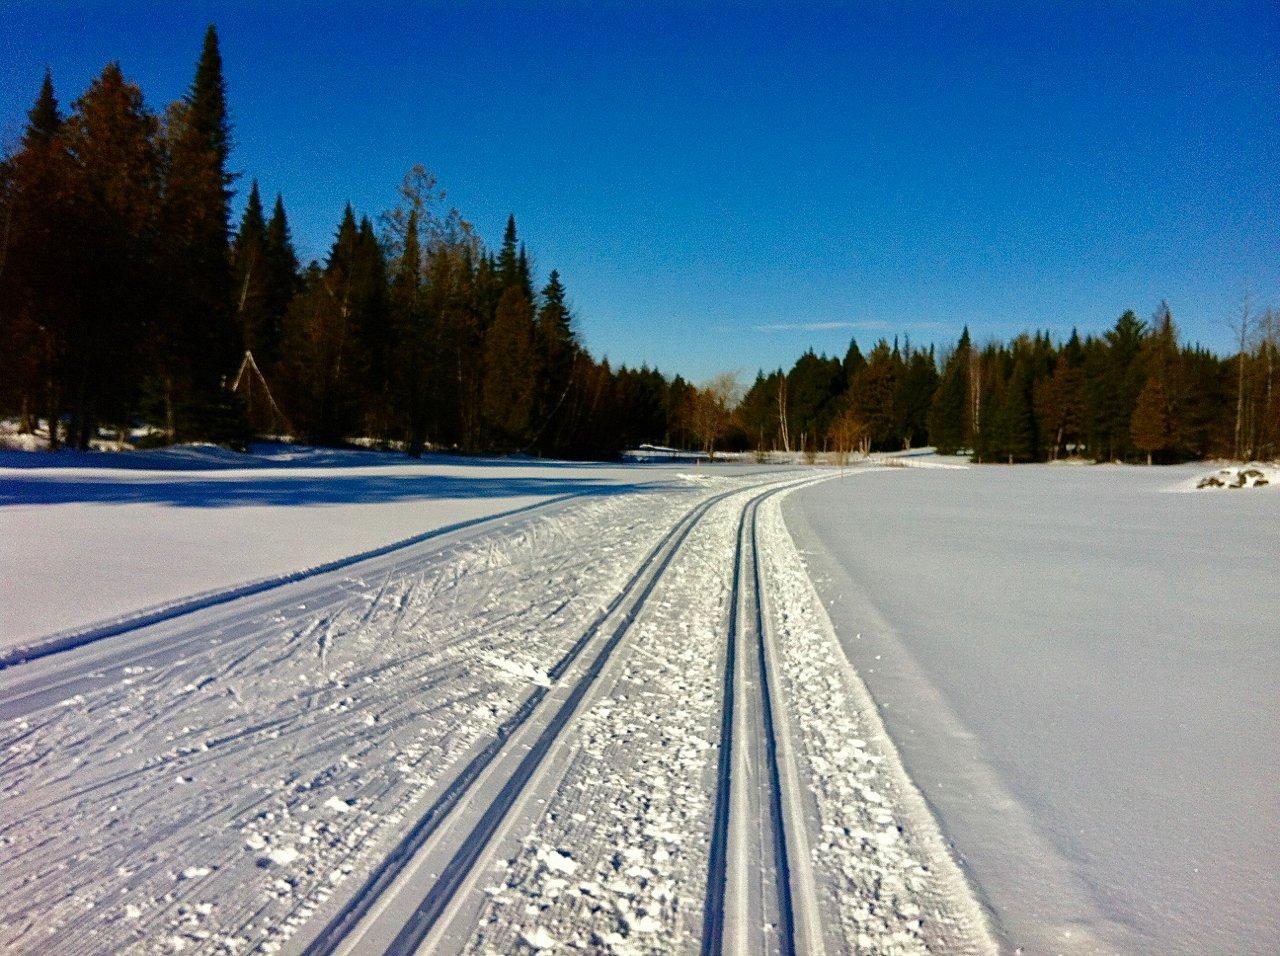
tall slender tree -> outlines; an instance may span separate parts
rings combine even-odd
[[[163,210],[163,230],[165,237],[168,334],[164,340],[159,371],[172,425],[177,433],[215,431],[227,413],[224,380],[235,367],[241,344],[234,323],[229,244],[229,206],[234,176],[226,169],[232,140],[216,28],[208,26],[193,82],[186,96],[169,109],[166,132],[170,155]]]

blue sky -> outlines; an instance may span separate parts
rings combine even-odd
[[[967,322],[981,339],[1030,328],[1102,330],[1129,306],[1145,317],[1166,297],[1186,336],[1225,350],[1226,321],[1248,289],[1256,302],[1280,304],[1280,9],[1275,3],[949,4],[374,3],[362,5],[221,3],[35,3],[7,0],[0,42],[0,137],[16,139],[46,63],[66,106],[108,59],[118,59],[157,109],[187,87],[206,22],[219,27],[237,143],[232,165],[270,194],[282,190],[302,255],[322,258],[345,201],[372,215],[394,203],[396,183],[414,162],[428,166],[489,243],[497,243],[507,212],[514,212],[541,274],[557,267],[564,276],[587,344],[616,362],[649,363],[699,379],[721,370],[788,364],[806,347],[842,353],[851,334],[867,344],[881,335],[949,343]]]

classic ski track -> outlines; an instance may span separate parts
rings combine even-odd
[[[774,648],[768,632],[762,564],[759,557],[758,518],[760,504],[774,495],[792,488],[784,485],[751,499],[742,510],[737,533],[723,684],[723,704],[715,805],[701,951],[706,956],[744,952],[823,953],[821,922],[809,859],[809,845],[801,798],[800,778],[794,758],[785,706],[780,699]],[[750,714],[758,714],[764,741],[748,740]],[[748,750],[762,742],[766,767],[755,769]],[[766,923],[766,913],[776,911],[778,923],[774,933]],[[765,899],[767,885],[773,884],[775,900]],[[761,815],[767,802],[767,828]]]
[[[321,623],[315,615],[336,616],[351,599],[350,593],[362,573],[398,574],[406,564],[440,560],[457,548],[469,544],[515,519],[531,518],[572,504],[584,496],[568,495],[437,529],[313,568],[242,586],[180,599],[160,613],[148,608],[130,615],[119,625],[113,623],[87,639],[51,648],[44,645],[63,638],[58,634],[42,640],[35,651],[0,653],[0,680],[5,686],[0,701],[0,721],[25,717],[78,694],[97,689],[105,675],[128,667],[163,666],[221,652],[234,645],[254,647],[263,636],[277,630],[282,622],[274,618],[303,606],[314,628]],[[171,627],[186,627],[184,619],[211,609],[219,615],[209,630],[192,626],[175,634]],[[404,558],[389,566],[360,567],[394,555]],[[312,585],[308,591],[286,594],[281,589],[294,584]],[[319,586],[327,575],[344,575],[325,589]],[[62,656],[76,650],[87,656],[73,661]],[[254,602],[265,594],[275,604]],[[240,628],[260,618],[257,627]],[[138,642],[130,648],[122,642]],[[412,549],[426,545],[419,553]]]
[[[195,594],[135,610],[114,618],[45,635],[27,644],[0,651],[0,670],[6,670],[100,642],[110,638],[124,636],[204,610],[240,601],[293,584],[340,571],[430,542],[439,545],[427,554],[440,551],[496,523],[531,515],[569,503],[584,496],[577,494],[564,494],[496,513],[445,525],[396,541],[337,558],[314,566]]]
[[[765,481],[724,491],[695,504],[663,537],[616,596],[548,674],[554,686],[536,689],[503,725],[489,743],[466,764],[443,794],[426,809],[363,886],[301,951],[307,955],[377,951],[413,953],[438,925],[446,924],[456,897],[483,862],[494,836],[520,799],[536,789],[534,782],[548,754],[581,710],[581,705],[686,538],[707,511],[724,499],[771,484],[770,494],[797,483],[773,476]],[[529,726],[542,728],[528,752],[506,779],[497,782],[497,792],[442,872],[420,896],[412,916],[386,948],[376,939],[362,944],[379,917],[406,889],[405,885],[423,856],[450,837],[460,825],[458,809],[482,780],[488,783],[495,763],[501,765],[528,734],[526,725],[552,691],[564,691],[557,683],[609,620],[619,617],[618,625],[584,673],[577,679],[554,714]]]

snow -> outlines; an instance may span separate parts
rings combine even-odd
[[[428,457],[418,461],[399,455],[265,445],[246,455],[211,446],[189,446],[144,452],[54,454],[0,451],[0,604],[6,609],[0,627],[0,647],[26,646],[47,635],[93,625],[142,608],[153,608],[185,597],[295,572],[432,530],[546,502],[562,496],[601,496],[672,483],[674,466],[620,466]]]
[[[321,563],[485,515],[505,516],[368,556],[4,669],[0,682],[0,948],[20,952],[140,951],[297,952],[331,925],[344,944],[386,946],[454,859],[464,860],[425,942],[439,952],[690,952],[701,945],[719,793],[742,790],[740,764],[773,740],[788,853],[811,863],[790,879],[799,937],[833,951],[983,953],[1022,946],[1033,952],[1268,952],[1277,949],[1278,776],[1276,498],[1271,492],[1166,495],[1205,474],[1200,468],[971,466],[915,452],[906,467],[769,471],[742,465],[702,468],[400,458],[369,453],[267,448],[251,456],[193,448],[114,456],[0,456],[4,639],[15,641]],[[747,641],[748,601],[731,608],[739,527],[757,494],[796,486],[757,511],[771,725],[735,721],[731,790],[719,786],[729,615]],[[771,827],[759,795],[731,803],[729,833]],[[762,893],[782,872],[764,857],[732,872]],[[443,805],[443,822],[417,843],[412,836]],[[359,936],[334,919],[359,912]]]
[[[1201,478],[1205,468],[1027,466],[883,472],[797,491],[783,508],[851,661],[873,696],[904,763],[992,914],[1006,946],[1037,952],[1274,953],[1280,946],[1276,909],[1280,893],[1280,821],[1274,798],[1280,787],[1280,645],[1275,641],[1280,595],[1275,557],[1280,531],[1278,499],[1265,488],[1250,493],[1164,494]]]
[[[427,544],[245,601],[0,671],[0,803],[0,949],[43,952],[55,933],[59,951],[146,949],[163,940],[241,951],[285,945],[302,927],[324,922],[393,847],[403,829],[441,792],[478,744],[492,737],[533,686],[528,673],[546,673],[631,574],[643,554],[704,491],[674,488],[661,495],[645,486],[630,494],[584,496],[562,511],[540,512],[478,532],[439,555]],[[219,904],[209,915],[196,908],[211,899]],[[493,660],[515,661],[518,670],[490,665]],[[69,696],[74,706],[51,706]]]

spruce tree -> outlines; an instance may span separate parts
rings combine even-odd
[[[16,153],[0,166],[1,226],[6,234],[0,270],[0,385],[16,390],[24,427],[33,427],[38,413],[49,423],[49,448],[60,446],[59,421],[66,403],[65,356],[84,305],[85,284],[79,274],[91,253],[81,247],[83,211],[75,165],[67,147],[63,118],[56,100],[51,73],[46,71]]]
[[[496,263],[496,270],[499,282],[500,293],[512,287],[519,287],[523,285],[523,280],[517,236],[516,222],[513,214],[510,214],[506,225],[502,244]]]
[[[1037,435],[1031,395],[1033,383],[1033,378],[1030,359],[1022,355],[1016,362],[993,421],[993,453],[1006,458],[1011,463],[1034,461],[1037,444]]]
[[[153,263],[157,244],[156,223],[160,198],[160,160],[157,119],[145,106],[141,89],[127,80],[116,63],[108,64],[76,103],[65,134],[79,176],[82,221],[78,238],[84,260],[81,271],[86,307],[78,313],[81,321],[67,345],[68,406],[72,414],[71,439],[84,448],[101,421],[123,426],[137,405],[142,350],[151,340],[153,310],[159,290]]]
[[[1151,377],[1147,381],[1139,395],[1131,420],[1130,433],[1134,446],[1146,455],[1147,464],[1151,465],[1157,453],[1162,455],[1172,451],[1174,440],[1169,398],[1163,382],[1159,377]]]
[[[519,288],[512,286],[504,292],[485,340],[482,409],[485,422],[498,445],[510,449],[521,447],[530,435],[537,373],[534,346],[533,309]]]
[[[420,456],[427,440],[428,398],[432,382],[428,369],[430,345],[424,306],[422,284],[422,253],[419,238],[417,209],[411,209],[406,219],[400,257],[392,279],[390,301],[394,343],[392,360],[394,412],[401,423],[407,452],[414,457]]]
[[[263,285],[262,294],[264,323],[258,330],[258,341],[255,353],[260,368],[266,370],[274,368],[280,360],[280,345],[286,316],[291,302],[298,289],[298,261],[293,246],[282,198],[278,193],[271,218],[266,228],[263,256]]]
[[[185,98],[170,109],[168,119],[170,158],[165,194],[164,229],[168,256],[165,264],[169,334],[160,372],[176,431],[212,438],[227,428],[232,413],[222,384],[234,369],[242,346],[235,329],[229,247],[229,207],[233,177],[226,169],[231,142],[221,61],[215,27],[208,26],[193,83]]]
[[[969,390],[970,343],[966,327],[956,348],[947,359],[938,385],[935,391],[928,414],[928,440],[940,454],[954,454],[967,445],[967,432],[966,425]]]
[[[541,294],[541,303],[536,316],[536,337],[539,366],[543,371],[539,379],[539,427],[544,429],[544,445],[561,455],[565,442],[565,418],[562,412],[570,386],[578,349],[578,343],[572,327],[572,318],[567,305],[565,290],[557,271],[553,270]]]
[[[266,353],[273,348],[269,344],[271,319],[267,297],[268,284],[266,254],[267,241],[266,226],[257,181],[253,180],[243,216],[232,246],[232,270],[235,311],[239,333],[246,349],[252,352],[259,363],[267,359]]]

